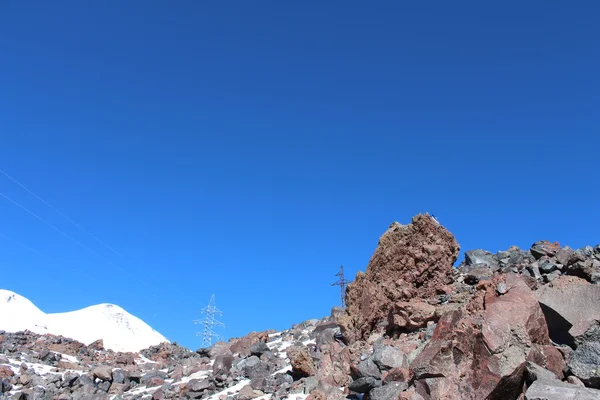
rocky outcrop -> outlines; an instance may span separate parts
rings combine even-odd
[[[458,256],[459,246],[453,235],[428,214],[414,216],[410,225],[402,225],[394,222],[381,237],[378,245],[368,265],[365,273],[359,273],[354,282],[348,286],[346,294],[346,314],[338,319],[345,337],[350,342],[367,338],[372,332],[383,332],[387,323],[389,309],[394,303],[416,298],[427,299],[442,295],[446,292],[446,288],[453,280],[453,265]]]

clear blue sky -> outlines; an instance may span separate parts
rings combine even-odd
[[[365,268],[381,234],[395,220],[405,224],[418,212],[432,212],[455,234],[463,250],[481,248],[497,251],[513,245],[528,248],[535,240],[548,239],[575,247],[600,242],[599,158],[600,82],[600,2],[539,1],[490,3],[478,1],[439,2],[275,1],[256,2],[154,1],[28,1],[0,0],[0,168],[95,236],[87,234],[2,174],[0,192],[54,226],[50,227],[4,197],[0,197],[0,286],[23,294],[49,313],[105,302],[117,303],[173,340],[194,349],[201,344],[194,321],[213,292],[226,324],[225,337],[240,336],[252,330],[282,329],[306,319],[324,317],[339,300],[334,275],[342,263],[351,276]]]

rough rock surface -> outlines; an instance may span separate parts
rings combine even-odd
[[[347,314],[338,319],[342,328],[343,333],[349,342],[367,338],[372,332],[383,330],[379,324],[387,320],[390,304],[417,297],[427,299],[443,294],[444,286],[453,282],[453,265],[457,258],[460,248],[453,235],[428,214],[421,214],[414,217],[409,225],[393,223],[381,237],[378,245],[368,265],[365,273],[359,273],[354,282],[348,286],[346,294]]]

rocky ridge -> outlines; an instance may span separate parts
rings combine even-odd
[[[257,332],[194,352],[168,342],[136,353],[117,353],[103,348],[101,341],[87,346],[66,338],[25,332],[0,334],[0,399],[170,399],[174,398],[221,399],[363,399],[368,400],[499,399],[518,400],[600,399],[600,246],[575,249],[546,241],[535,242],[528,251],[513,247],[495,254],[482,250],[467,251],[459,268],[453,268],[460,247],[452,234],[428,215],[417,215],[409,225],[393,224],[383,235],[367,268],[347,289],[347,309],[333,308],[330,317],[303,322],[284,332]]]

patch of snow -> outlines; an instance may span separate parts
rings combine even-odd
[[[70,312],[45,314],[30,301],[24,297],[8,290],[0,289],[0,329],[9,332],[15,332],[27,330],[40,334],[48,334],[61,335],[81,342],[88,345],[97,340],[102,338],[105,348],[123,352],[135,352],[162,342],[169,342],[166,338],[146,324],[145,322],[129,313],[117,305],[109,304],[101,304]]]
[[[76,364],[80,361],[75,357],[74,356],[61,353],[56,353],[58,354],[62,357],[60,358],[63,359],[69,362]]]
[[[225,395],[229,394],[231,395],[239,393],[240,390],[245,386],[250,383],[250,379],[244,379],[235,385],[223,390],[223,391],[214,394],[207,398],[207,400],[219,400],[219,396],[221,395]]]

